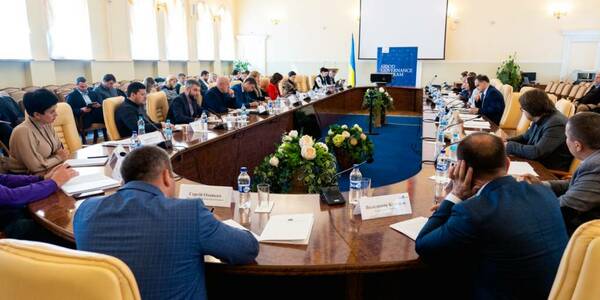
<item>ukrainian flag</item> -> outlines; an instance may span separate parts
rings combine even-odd
[[[355,87],[356,83],[356,71],[355,52],[354,39],[354,35],[352,34],[351,48],[350,53],[349,65],[348,78],[348,85]]]

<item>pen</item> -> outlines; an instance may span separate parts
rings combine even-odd
[[[106,158],[109,156],[105,155],[101,155],[103,156],[90,156],[86,158],[88,159],[102,158]]]
[[[214,208],[211,208],[210,212],[213,213],[214,212]]]

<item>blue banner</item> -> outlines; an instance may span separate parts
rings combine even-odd
[[[382,73],[393,73],[393,78],[390,86],[408,86],[412,87],[416,86],[417,61],[418,55],[417,57],[418,47],[390,47],[385,53],[383,47],[378,47],[377,64],[377,72]]]

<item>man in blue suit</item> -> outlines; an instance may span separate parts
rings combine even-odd
[[[231,88],[234,92],[235,98],[235,108],[241,108],[243,104],[247,108],[254,107],[258,107],[258,102],[253,100],[251,94],[257,87],[257,83],[254,78],[248,77],[244,82],[235,85]]]
[[[506,173],[510,162],[506,156],[504,145],[501,139],[490,134],[480,133],[466,137],[458,146],[458,166],[451,169],[451,191],[430,218],[417,237],[416,250],[423,260],[435,266],[459,265],[472,267],[461,281],[472,284],[472,297],[476,299],[543,299],[547,298],[568,239],[557,198],[549,188],[517,181]]]
[[[217,220],[200,199],[183,200],[175,198],[176,187],[169,158],[165,151],[155,146],[144,146],[129,153],[123,162],[121,172],[125,185],[114,194],[106,197],[91,198],[83,202],[76,212],[73,225],[77,249],[107,254],[119,258],[127,264],[134,274],[140,290],[141,298],[146,300],[159,299],[207,299],[204,277],[204,255],[211,255],[227,263],[236,264],[252,263],[258,254],[259,246],[252,233],[229,226]]]
[[[201,116],[203,110],[200,107],[197,101],[200,96],[200,83],[195,80],[191,79],[186,81],[184,91],[175,98],[173,100],[169,108],[168,117],[171,120],[172,124],[187,124],[193,122]]]
[[[207,110],[211,113],[223,114],[228,112],[228,108],[234,108],[235,104],[235,96],[234,92],[230,88],[230,80],[226,77],[219,77],[216,82],[216,86],[212,88],[207,91],[203,100],[202,107]]]
[[[475,83],[480,94],[475,99],[475,108],[471,108],[471,113],[478,114],[486,117],[497,125],[499,125],[505,108],[504,98],[501,92],[491,85],[489,79],[486,75],[478,75],[475,80]]]
[[[78,77],[76,80],[76,86],[70,94],[68,94],[66,98],[67,102],[72,108],[75,119],[80,127],[81,134],[84,135],[82,130],[90,127],[94,123],[104,124],[104,120],[102,106],[103,99],[93,91],[88,88],[86,77]],[[103,135],[106,140],[107,136],[106,129],[103,129]],[[85,142],[85,136],[81,137]],[[95,133],[94,138],[98,135]]]

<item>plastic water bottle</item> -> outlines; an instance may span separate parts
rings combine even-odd
[[[447,121],[447,119],[442,117],[441,119],[440,117],[439,124],[437,129],[436,138],[436,147],[435,151],[436,155],[440,153],[445,147],[445,139],[446,127],[448,126]]]
[[[274,114],[273,101],[268,101],[267,108],[269,115],[270,115]]]
[[[173,137],[173,131],[172,133],[171,123],[169,119],[167,119],[166,122],[166,127],[164,128],[164,132],[166,140],[171,141]]]
[[[131,150],[133,150],[137,148],[141,147],[141,141],[136,131],[133,131],[131,136],[130,139],[130,146]]]
[[[208,129],[208,119],[207,115],[205,111],[203,111],[200,118],[201,130],[202,132],[206,132]]]
[[[247,110],[245,104],[242,104],[240,111],[241,109],[241,116],[246,117],[247,115]]]
[[[436,182],[441,183],[445,182],[448,175],[449,163],[448,159],[446,155],[445,150],[442,149],[440,154],[438,156],[436,163]]]
[[[251,179],[247,172],[247,168],[245,167],[241,167],[240,171],[240,175],[238,177],[238,189],[240,196],[240,205],[239,207],[243,209],[249,209],[251,205],[250,198],[250,193]]]
[[[361,196],[361,189],[362,175],[357,164],[356,165],[355,163],[352,171],[349,176],[349,180],[350,184],[349,189],[349,202],[352,204],[356,204],[360,198]]]
[[[141,135],[145,134],[145,123],[142,115],[139,115],[139,118],[137,124],[138,129],[137,132],[140,136]]]
[[[455,162],[458,160],[457,155],[457,151],[458,143],[461,141],[459,133],[457,130],[453,130],[451,141],[450,151],[449,155],[449,159],[451,162]]]

